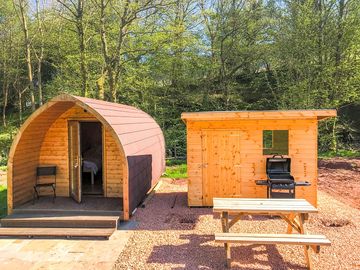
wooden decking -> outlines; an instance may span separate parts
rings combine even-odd
[[[59,213],[58,211],[53,212],[47,211],[49,212],[35,213],[16,213],[1,220],[0,237],[45,237],[56,238],[63,237],[68,238],[72,237],[103,238],[108,239],[117,228],[120,216],[106,215],[99,213],[101,215],[89,215],[89,211],[71,211],[68,213],[63,211]]]
[[[13,214],[1,220],[2,227],[18,227],[49,228],[116,228],[119,220],[119,216],[113,216],[83,215],[77,214],[79,215],[70,214],[72,215],[40,214]]]
[[[112,235],[116,228],[55,228],[6,228],[0,227],[0,237],[39,237],[64,238],[64,237],[68,238],[72,237],[91,238],[103,238],[108,239]]]
[[[13,214],[6,217],[1,220],[0,237],[48,237],[53,238],[66,237],[109,238],[113,232],[117,229],[119,223],[123,216],[122,206],[119,202],[120,198],[87,197],[80,205],[71,199],[62,197],[56,199],[54,204],[49,198],[44,197],[34,203],[28,203],[14,209]]]
[[[67,197],[57,197],[54,204],[51,197],[40,197],[38,201],[37,199],[34,204],[30,201],[18,207],[14,208],[14,213],[24,212],[29,211],[37,212],[42,211],[56,211],[60,212],[67,211],[81,211],[102,212],[106,213],[113,212],[121,212],[123,209],[123,203],[122,198],[110,198],[87,196],[83,196],[81,204],[76,202],[71,198]]]

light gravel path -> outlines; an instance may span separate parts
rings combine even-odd
[[[3,270],[92,270],[111,270],[117,258],[126,244],[131,232],[124,230],[118,230],[107,240],[77,240],[55,239],[0,239],[0,269]]]
[[[163,181],[162,185],[155,195],[145,208],[138,209],[133,218],[138,224],[137,229],[130,239],[116,262],[115,269],[160,269],[224,269],[225,256],[223,246],[214,242],[214,232],[221,232],[221,227],[219,217],[214,217],[211,208],[187,208],[186,184],[184,180],[174,182],[168,179]],[[326,235],[332,242],[332,247],[323,247],[318,255],[312,253],[314,269],[334,270],[345,269],[360,269],[360,211],[344,204],[323,192],[319,192],[319,214],[310,215],[310,219],[306,224],[306,228],[309,233]],[[305,269],[305,261],[302,246],[270,245],[235,245],[232,249],[233,269]],[[273,233],[286,233],[286,223],[278,218],[257,217],[246,217],[231,229],[235,232]]]

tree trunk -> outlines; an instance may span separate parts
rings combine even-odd
[[[72,18],[68,19],[75,24],[78,42],[80,57],[80,66],[81,88],[81,96],[88,96],[88,75],[86,51],[85,29],[84,24],[84,4],[87,2],[84,0],[74,0],[70,1],[64,0],[55,0],[58,2],[66,9],[67,9],[69,13]]]
[[[334,120],[332,130],[332,146],[333,150],[337,156],[338,150],[338,144],[336,131],[337,127],[337,117],[335,117]]]
[[[21,126],[23,117],[22,116],[22,95],[21,90],[18,90],[18,98],[19,114],[19,126]]]
[[[42,22],[40,18],[40,9],[39,0],[36,0],[36,10],[37,14],[38,30],[40,34],[41,41],[40,42],[40,52],[37,58],[38,58],[37,74],[38,86],[38,94],[39,106],[43,105],[43,101],[42,84],[42,75],[41,77],[42,69],[42,64],[44,52],[44,37],[42,25]]]
[[[105,85],[106,71],[105,73],[103,69],[101,76],[96,80],[97,92],[97,98],[104,100],[105,98]]]
[[[33,76],[31,58],[31,41],[29,37],[29,34],[25,12],[25,7],[26,5],[25,0],[19,0],[19,5],[18,5],[20,13],[20,16],[22,24],[22,28],[24,35],[25,56],[27,69],[28,85],[30,91],[31,105],[32,111],[35,111],[36,108],[35,103],[34,87]],[[15,0],[14,1],[14,5],[15,4]]]
[[[3,47],[3,61],[2,65],[3,69],[3,81],[2,90],[3,98],[3,102],[2,119],[4,127],[8,126],[7,125],[6,120],[6,111],[8,100],[8,92],[9,88],[8,75],[7,59],[6,52],[6,44],[4,40]]]
[[[87,74],[86,55],[86,51],[85,53],[86,48],[84,32],[82,18],[77,24],[78,38],[79,42],[80,58],[80,68],[82,83],[82,96],[86,97],[87,95],[88,97],[87,84]]]
[[[6,73],[6,65],[4,65],[4,69],[3,88],[3,103],[2,118],[4,127],[8,126],[7,125],[6,118],[6,110],[8,102],[9,84],[8,79]]]

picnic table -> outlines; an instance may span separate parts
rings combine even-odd
[[[330,241],[325,236],[319,235],[305,235],[304,223],[310,213],[315,213],[319,212],[316,208],[304,199],[270,199],[220,198],[213,198],[213,211],[221,214],[222,233],[214,235],[216,242],[224,243],[227,260],[227,266],[230,267],[231,263],[230,248],[229,243],[246,243],[269,244],[291,244],[304,245],[306,261],[309,268],[311,268],[311,263],[308,251],[311,246],[315,252],[319,252],[320,245],[330,245]],[[240,220],[243,215],[261,215],[280,216],[287,224],[287,229],[286,234],[259,234],[229,233],[230,228]],[[293,230],[297,231],[297,235],[292,234]]]

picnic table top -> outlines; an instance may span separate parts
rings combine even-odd
[[[260,213],[314,213],[318,212],[317,208],[316,208],[304,199],[272,199],[250,198],[213,198],[213,212],[229,212]]]

